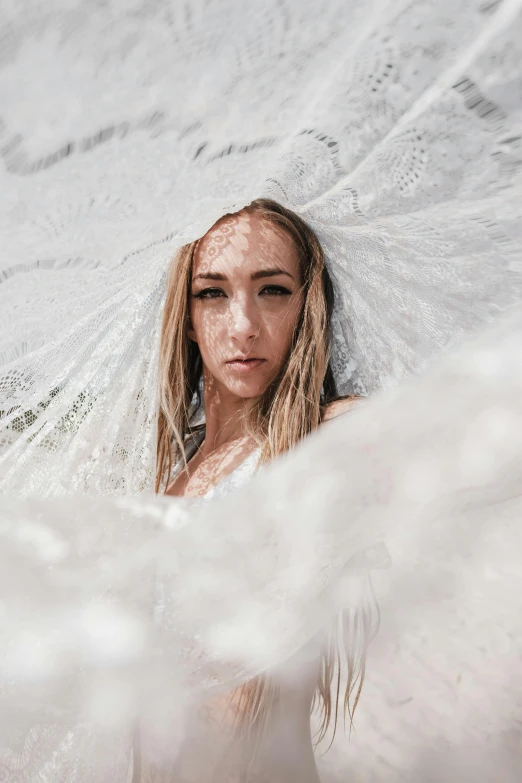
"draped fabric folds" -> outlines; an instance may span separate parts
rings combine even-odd
[[[126,780],[134,718],[140,713],[159,747],[172,751],[183,732],[183,705],[203,692],[222,692],[293,653],[353,591],[352,574],[384,565],[389,551],[393,567],[375,577],[384,625],[373,647],[354,740],[339,739],[321,764],[325,780],[455,780],[471,771],[478,782],[501,772],[502,781],[520,780],[520,532],[522,380],[522,2],[518,0],[360,1],[267,0],[246,5],[230,0],[37,3],[29,0],[1,11],[0,100],[0,531],[1,639],[0,770],[12,783]],[[274,198],[304,216],[322,241],[336,291],[333,367],[340,389],[372,398],[348,416],[332,422],[231,496],[202,508],[153,496],[159,331],[168,265],[178,247],[202,235],[219,217],[262,196]]]

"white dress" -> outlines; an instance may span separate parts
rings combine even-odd
[[[148,779],[175,781],[179,783],[202,783],[206,780],[221,783],[319,783],[312,745],[310,718],[310,707],[319,673],[320,638],[316,637],[298,652],[269,672],[268,676],[278,684],[278,703],[271,711],[264,736],[259,745],[253,767],[245,759],[249,752],[238,743],[233,743],[229,732],[220,726],[222,709],[212,710],[205,704],[193,707],[188,719],[185,737],[178,756],[168,773],[156,768],[155,759],[142,752],[142,771],[141,775],[130,766],[128,782],[139,783]],[[191,501],[195,503],[223,498],[248,482],[255,473],[260,452],[257,448],[242,463],[199,498]],[[202,430],[187,450],[187,460],[191,458],[203,440],[204,434]],[[178,463],[172,475],[176,475],[180,468]],[[157,610],[161,613],[161,598]]]

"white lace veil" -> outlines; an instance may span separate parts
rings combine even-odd
[[[2,10],[0,168],[0,456],[3,643],[0,763],[9,781],[124,780],[137,682],[150,713],[173,702],[150,694],[185,694],[209,687],[226,689],[293,651],[316,630],[324,613],[347,601],[346,565],[357,553],[385,541],[395,566],[379,582],[384,624],[371,659],[356,743],[330,752],[329,776],[356,768],[363,780],[433,780],[433,765],[443,765],[447,781],[472,768],[476,780],[489,780],[503,758],[503,781],[519,780],[520,672],[520,489],[522,229],[522,3],[518,0],[454,0],[391,2],[266,0],[248,6],[228,0],[80,4],[62,1],[45,6],[30,0]],[[158,337],[167,267],[177,247],[202,235],[219,217],[261,196],[272,197],[303,215],[321,238],[335,286],[334,369],[340,388],[376,396],[364,408],[327,426],[232,497],[196,515],[184,503],[153,497]],[[151,631],[158,577],[173,598]],[[121,709],[99,721],[101,692]],[[158,712],[172,739],[179,714]]]

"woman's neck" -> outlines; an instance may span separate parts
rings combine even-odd
[[[247,436],[245,413],[247,401],[242,398],[232,395],[228,390],[218,387],[214,379],[207,377],[204,372],[204,396],[205,422],[205,440],[201,450],[209,454],[223,445],[230,442]]]

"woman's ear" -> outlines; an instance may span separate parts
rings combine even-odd
[[[193,341],[197,343],[197,339],[195,331],[193,328],[191,319],[189,317],[187,321],[186,332],[187,336]]]

